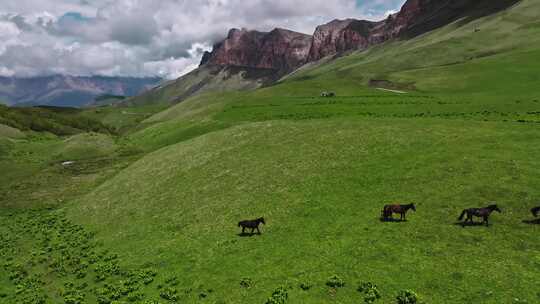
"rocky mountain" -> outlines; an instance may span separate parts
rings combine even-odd
[[[231,29],[226,39],[214,46],[213,51],[205,54],[200,65],[206,65],[233,66],[276,70],[276,74],[281,74],[286,73],[302,65],[306,61],[311,43],[311,36],[304,34],[283,29],[277,28],[270,32],[249,31],[245,29]]]
[[[231,29],[224,40],[214,45],[213,50],[204,54],[199,69],[175,81],[144,94],[142,98],[131,98],[129,104],[146,103],[152,100],[169,103],[179,102],[192,95],[210,91],[223,91],[231,89],[252,89],[271,83],[305,64],[319,60],[325,57],[338,55],[348,51],[361,50],[394,39],[408,39],[456,21],[465,22],[503,10],[521,0],[407,0],[399,12],[389,16],[384,20],[374,22],[354,19],[334,20],[326,24],[318,26],[312,36],[278,28],[270,32],[249,31],[245,29]]]
[[[0,77],[0,99],[9,105],[21,106],[22,105],[41,105],[78,107],[90,104],[98,97],[106,94],[122,96],[133,96],[141,93],[157,85],[162,80],[158,78],[138,78],[116,77],[103,77],[99,76],[83,77],[56,75],[54,76],[49,76],[29,78],[20,78]]]
[[[352,50],[361,50],[373,45],[397,38],[405,39],[417,36],[458,20],[465,22],[478,17],[491,14],[515,4],[518,0],[407,0],[398,13],[391,15],[386,19],[378,22],[351,19],[341,20],[335,20],[327,24],[319,26],[315,31],[308,58],[308,62],[318,60],[324,57]]]
[[[375,42],[371,34],[374,28],[380,27],[381,22],[372,22],[363,20],[347,19],[345,20],[334,20],[329,23],[317,27],[314,33],[309,53],[308,62],[315,61],[327,56],[332,55],[354,49],[366,48]]]

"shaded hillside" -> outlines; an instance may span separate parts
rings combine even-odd
[[[240,91],[251,90],[270,84],[277,80],[275,70],[271,69],[255,68],[232,66],[204,65],[176,80],[170,81],[146,92],[138,96],[132,97],[120,103],[123,105],[137,105],[162,104],[169,105],[181,102],[191,96],[207,92],[220,92],[240,90]]]
[[[96,132],[109,133],[110,129],[99,121],[83,115],[81,110],[72,108],[43,107],[14,108],[0,105],[0,124],[6,125],[22,131],[49,132],[58,135],[68,135],[91,131]]]

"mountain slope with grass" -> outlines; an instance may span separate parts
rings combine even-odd
[[[540,225],[528,211],[540,201],[539,174],[540,131],[539,58],[540,50],[539,2],[524,0],[506,10],[467,22],[458,21],[410,39],[391,41],[340,57],[309,64],[274,85],[251,91],[205,92],[168,108],[108,108],[82,113],[123,131],[117,136],[81,134],[66,138],[56,136],[0,141],[1,166],[20,166],[38,174],[12,175],[9,180],[28,179],[20,188],[2,188],[0,218],[11,225],[0,226],[0,255],[8,261],[0,275],[0,295],[10,303],[46,295],[50,303],[80,298],[89,303],[137,302],[148,303],[275,303],[280,296],[287,303],[360,303],[368,297],[360,287],[375,283],[382,298],[374,303],[397,303],[398,292],[410,289],[428,303],[534,303],[540,301],[540,291],[537,285]],[[464,208],[483,206],[495,201],[503,211],[490,216],[490,226],[463,226],[456,220]],[[408,213],[406,222],[381,222],[381,206],[395,202],[416,204],[417,211]],[[240,235],[239,221],[265,216],[262,235]],[[59,154],[79,159],[75,168],[61,168]],[[52,210],[25,211],[22,207],[39,207],[41,202]],[[336,98],[320,98],[321,91],[335,91]]]

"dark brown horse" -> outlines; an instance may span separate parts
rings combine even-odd
[[[383,220],[391,220],[392,218],[393,213],[401,214],[400,215],[401,222],[406,220],[406,213],[411,209],[416,212],[415,204],[398,205],[400,204],[394,204],[392,205],[385,205],[382,211],[382,216]]]
[[[535,207],[531,209],[531,213],[532,213],[534,217],[538,217],[538,216],[540,213],[540,206],[536,207]]]
[[[246,228],[251,229],[251,233],[252,235],[256,229],[259,235],[260,234],[261,234],[259,227],[260,223],[265,224],[265,221],[263,217],[253,220],[249,220],[241,221],[238,223],[238,227],[242,227],[242,234],[244,234]]]
[[[481,223],[485,223],[487,227],[489,224],[488,219],[491,213],[494,211],[501,213],[501,211],[496,204],[493,204],[483,208],[471,208],[463,210],[463,211],[458,219],[460,222],[465,216],[467,217],[463,223],[462,222],[463,227],[469,221],[472,225],[473,223],[473,217],[479,217],[483,218],[483,222]]]

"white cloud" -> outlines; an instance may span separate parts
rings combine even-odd
[[[178,77],[198,65],[203,50],[209,49],[213,43],[224,37],[231,27],[242,27],[266,31],[278,26],[311,34],[316,26],[335,18],[346,18],[350,17],[376,19],[383,17],[391,10],[395,10],[405,0],[312,0],[308,3],[304,0],[214,0],[182,1],[176,0],[16,0],[0,6],[0,75],[31,76],[56,73],[80,75],[164,76],[170,78]]]

